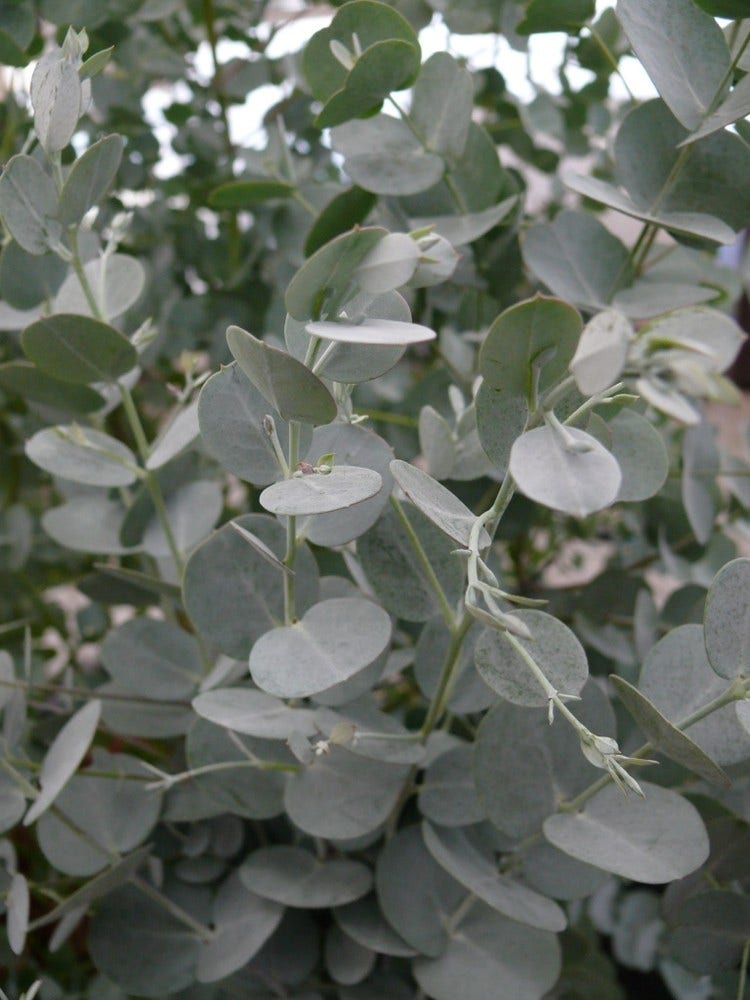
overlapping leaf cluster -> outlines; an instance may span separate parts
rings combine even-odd
[[[743,277],[716,259],[750,221],[750,21],[740,0],[622,0],[596,18],[594,0],[349,1],[295,54],[275,55],[272,5],[168,0],[30,0],[0,9],[0,57],[17,70],[2,111],[0,302],[0,712],[0,890],[7,931],[0,957],[8,997],[209,1000],[228,998],[622,998],[621,970],[655,974],[676,999],[744,994],[750,939],[747,866],[750,739],[750,561],[741,554],[750,528],[747,462],[717,444],[705,404],[737,397],[726,374],[744,339],[733,317]],[[504,85],[502,52],[525,49],[529,35],[566,32],[558,90],[523,101]],[[442,51],[424,59],[419,33],[434,17],[449,34],[495,33],[500,60],[489,68]],[[617,101],[619,62],[632,52],[652,79],[658,98]],[[234,114],[270,84],[280,88],[258,136],[244,137]],[[576,584],[563,571],[579,544],[593,564]],[[157,94],[164,121],[153,131]],[[619,238],[625,216],[636,235]]]

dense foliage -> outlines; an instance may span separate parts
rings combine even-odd
[[[300,4],[287,23],[263,0],[28,0],[0,6],[0,56],[3,60],[0,294],[0,708],[0,889],[8,932],[0,947],[4,996],[101,1000],[249,998],[619,1000],[628,970],[651,974],[677,1000],[744,996],[750,942],[750,563],[738,549],[750,531],[750,465],[718,446],[704,404],[737,396],[725,373],[744,339],[734,318],[742,276],[716,258],[750,222],[750,25],[746,0],[623,0],[596,13],[594,0],[354,0],[332,9]],[[528,79],[523,100],[505,86],[503,64],[554,31],[566,37],[554,95]],[[634,55],[652,79],[657,99],[617,98]],[[431,21],[444,49],[424,57],[419,34]],[[268,98],[262,128],[248,135],[242,119]],[[320,16],[297,53],[292,28]],[[457,57],[469,34],[490,57]]]

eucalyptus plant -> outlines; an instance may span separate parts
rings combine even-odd
[[[596,13],[594,0],[350,0],[295,53],[279,50],[271,5],[230,0],[26,0],[0,8],[0,52],[9,68],[2,137],[0,293],[0,634],[0,833],[0,893],[8,933],[0,948],[6,1000],[180,998],[619,1000],[628,973],[651,973],[676,1000],[745,996],[750,938],[750,557],[750,464],[717,443],[705,402],[737,400],[726,374],[745,338],[733,316],[745,276],[716,257],[750,222],[750,15],[745,0],[622,0]],[[557,92],[519,99],[502,78],[503,53],[553,31],[566,36]],[[237,111],[270,84],[279,88],[259,135],[240,141]],[[495,35],[497,66],[452,55],[461,35]],[[618,100],[632,56],[644,67],[659,97]],[[432,20],[449,44],[425,60],[419,34]],[[529,209],[529,180],[544,191],[541,207]],[[628,243],[616,235],[625,216],[638,233]]]

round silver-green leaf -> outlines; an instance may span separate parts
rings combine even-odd
[[[330,472],[301,472],[267,487],[260,495],[260,503],[266,510],[278,515],[307,516],[345,509],[357,505],[378,493],[382,486],[381,476],[373,470],[356,466],[335,465]]]
[[[308,697],[346,680],[366,667],[382,653],[390,641],[391,623],[388,614],[371,601],[360,598],[335,598],[315,604],[296,624],[269,631],[256,642],[250,654],[250,670],[256,684],[264,691],[285,698]]]

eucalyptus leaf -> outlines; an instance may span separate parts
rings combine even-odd
[[[27,403],[46,407],[52,410],[74,415],[86,413],[102,408],[105,401],[94,389],[57,379],[26,361],[13,361],[0,365],[0,390],[13,396],[21,396]]]
[[[188,561],[183,582],[183,591],[186,609],[200,633],[229,655],[245,660],[254,642],[283,619],[283,577],[264,557],[245,542],[228,523],[196,549]],[[302,546],[298,549],[296,563],[296,588],[299,614],[316,602],[318,590],[318,572],[309,550]],[[264,515],[244,515],[234,521],[255,534],[282,559],[286,543],[284,530],[279,523]]]
[[[333,746],[328,754],[315,758],[314,762],[290,777],[285,789],[284,804],[289,817],[296,826],[312,836],[346,840],[362,836],[377,830],[386,820],[397,800],[410,769],[408,765],[393,764],[358,756],[341,747]]]
[[[625,316],[614,310],[607,310],[595,315],[584,327],[575,354],[570,363],[570,367],[580,391],[586,395],[593,395],[608,388],[617,381],[625,364],[629,342],[634,334],[633,328]]]
[[[82,97],[81,81],[75,68],[67,59],[61,59],[50,53],[47,57],[39,60],[32,76],[30,91],[34,112],[34,128],[41,144],[48,154],[63,150],[72,138],[81,111]]]
[[[467,546],[470,533],[476,519],[470,510],[447,489],[415,466],[400,460],[394,460],[391,464],[391,471],[396,481],[415,506],[434,524],[450,537],[463,546]],[[485,531],[480,531],[478,539],[479,546],[483,547],[489,544],[489,537]]]
[[[424,816],[440,826],[453,828],[479,822],[485,818],[485,810],[478,798],[471,770],[472,748],[467,745],[461,745],[446,751],[435,758],[426,769],[419,793],[419,809]]]
[[[372,873],[363,863],[345,859],[318,860],[311,852],[299,847],[276,845],[254,851],[238,870],[243,884],[254,893],[287,906],[313,909],[344,905],[366,895],[372,886]]]
[[[40,791],[25,815],[23,823],[27,826],[36,821],[53,803],[75,772],[86,754],[99,722],[101,711],[101,702],[94,698],[77,711],[60,730],[51,744],[44,758],[39,776]]]
[[[61,505],[47,510],[42,518],[42,526],[47,534],[59,544],[74,550],[96,554],[121,554],[138,551],[138,546],[123,545],[120,540],[120,530],[127,510],[119,500],[109,500],[105,494],[96,493],[77,496]]]
[[[570,305],[557,299],[538,296],[507,309],[494,321],[482,345],[479,361],[480,372],[489,387],[516,395],[522,395],[530,402],[531,385],[537,384],[540,392],[550,388],[565,374],[574,354],[582,326],[580,315]]]
[[[610,449],[620,467],[622,479],[616,499],[620,501],[642,501],[655,495],[665,483],[669,472],[669,458],[663,439],[652,423],[635,411],[623,410],[607,424],[611,437]]]
[[[701,125],[724,85],[729,67],[729,53],[721,31],[714,19],[687,0],[617,0],[617,14],[636,54],[643,64],[660,94],[677,118],[689,129],[696,129]]]
[[[411,228],[417,230],[428,228],[445,239],[456,248],[473,242],[507,219],[518,203],[518,196],[513,195],[482,211],[457,215],[415,217],[410,220]]]
[[[590,310],[606,309],[612,295],[628,283],[630,272],[628,252],[625,246],[596,219],[587,213],[566,210],[557,215],[553,223],[536,223],[527,231],[522,244],[524,258],[531,271],[556,295]]]
[[[511,450],[509,468],[522,492],[532,499],[554,509],[579,517],[584,517],[608,506],[617,498],[622,482],[622,473],[615,457],[589,434],[576,428],[566,428],[566,439],[552,426],[544,426],[526,432],[515,441]]]
[[[441,610],[433,592],[424,575],[424,570],[416,556],[408,535],[393,510],[387,510],[373,528],[360,537],[357,544],[358,556],[365,572],[377,595],[387,610],[410,621],[426,621]],[[404,504],[403,508],[412,525],[449,600],[456,600],[461,586],[461,566],[453,552],[455,545],[446,535],[409,504]]]
[[[473,88],[470,73],[459,62],[446,52],[436,52],[423,64],[413,91],[411,113],[412,121],[426,149],[452,159],[457,159],[462,156],[467,142],[473,99]]]
[[[327,341],[387,347],[396,347],[429,341],[435,339],[435,332],[426,327],[416,324],[383,319],[365,319],[360,322],[353,324],[342,321],[333,322],[325,321],[314,322],[306,324],[306,331]]]
[[[414,974],[422,989],[437,1000],[452,1000],[459,994],[467,1000],[482,1000],[493,993],[541,1000],[558,978],[561,962],[558,943],[554,934],[514,923],[480,902],[474,905],[452,934],[445,952],[438,958],[418,958],[414,964]]]
[[[230,326],[227,332],[227,342],[239,366],[267,401],[287,420],[298,420],[314,424],[328,423],[337,415],[336,403],[326,387],[308,368],[281,350],[272,347],[236,326]]]
[[[84,769],[74,776],[62,791],[56,801],[57,811],[47,811],[38,821],[37,834],[42,853],[53,867],[64,874],[78,877],[94,875],[107,869],[115,858],[138,847],[153,830],[161,811],[161,795],[157,792],[144,793],[143,783],[137,779],[147,776],[138,759],[124,754],[112,754],[100,748],[94,748],[91,768],[96,774],[88,775]],[[82,822],[86,822],[83,830],[70,828]]]
[[[388,501],[393,483],[390,466],[394,453],[387,443],[372,431],[356,425],[338,423],[315,429],[306,459],[312,465],[321,455],[334,453],[336,463],[345,466],[354,466],[371,470],[382,478],[380,489],[371,497],[347,508],[342,508],[327,514],[316,514],[298,521],[298,532],[315,544],[329,546],[344,544],[361,535],[370,528],[378,519]]]
[[[284,181],[267,178],[246,180],[242,179],[225,183],[212,190],[209,196],[209,204],[216,209],[249,209],[258,204],[271,200],[288,198],[293,196],[295,189],[294,185]]]
[[[610,679],[619,696],[645,736],[655,749],[663,753],[671,759],[715,784],[727,786],[732,783],[727,774],[695,743],[681,731],[671,724],[653,704],[632,685],[623,678],[613,675]]]
[[[57,218],[58,196],[52,179],[35,159],[25,154],[18,154],[9,160],[0,178],[0,213],[5,224],[19,245],[30,254],[39,255],[46,253],[54,243],[60,240],[63,227]]]
[[[344,157],[346,170],[352,181],[365,190],[382,195],[411,195],[430,188],[442,179],[445,167],[442,157],[425,149],[403,122],[382,114],[362,121],[350,121],[333,129],[331,135],[334,148]]]
[[[12,952],[17,955],[21,955],[24,949],[27,931],[30,906],[30,895],[27,880],[21,873],[17,872],[12,877],[5,902],[7,934],[8,943]]]
[[[279,467],[269,437],[264,429],[263,420],[269,409],[269,405],[261,393],[247,377],[237,363],[233,362],[208,379],[201,391],[198,404],[198,418],[201,435],[208,450],[226,470],[255,485],[266,486],[279,476]],[[279,419],[276,423],[277,432],[283,442],[287,437],[287,425]]]
[[[297,624],[271,630],[257,640],[250,654],[250,670],[256,684],[266,692],[284,698],[307,697],[344,681],[366,667],[383,652],[390,640],[391,626],[389,616],[373,602],[359,598],[343,598],[322,601],[310,608]],[[341,622],[348,623],[345,631],[338,627]]]
[[[192,985],[194,981],[200,945],[197,935],[133,885],[126,885],[117,889],[102,901],[90,925],[88,943],[94,965],[111,980],[128,992],[152,998],[159,998]]]
[[[410,957],[416,954],[415,950],[403,940],[385,919],[379,907],[375,896],[371,894],[344,906],[336,907],[333,911],[334,918],[340,927],[354,940],[363,946],[378,953],[398,957]]]
[[[284,301],[288,313],[295,319],[302,321],[320,318],[323,312],[327,314],[343,306],[354,293],[353,278],[360,263],[367,255],[386,235],[386,230],[378,227],[368,227],[356,228],[335,238],[315,252],[296,273],[287,287]]]
[[[640,781],[645,799],[627,798],[611,783],[587,802],[580,812],[559,813],[546,818],[543,828],[545,836],[552,844],[573,857],[635,881],[658,884],[681,878],[698,868],[708,856],[709,844],[704,825],[696,809],[686,800],[673,791]]]
[[[680,625],[665,636],[651,649],[643,664],[638,688],[672,723],[678,725],[700,706],[724,693],[728,685],[726,680],[716,675],[706,655],[702,627],[698,625]],[[685,729],[685,733],[706,753],[719,764],[733,764],[750,757],[750,738],[738,716],[737,705],[728,704]]]
[[[566,917],[559,906],[506,875],[501,874],[491,856],[479,847],[464,830],[437,830],[425,821],[422,830],[425,844],[435,860],[458,881],[494,910],[515,921],[526,926],[554,932],[563,931],[567,924]]]
[[[336,464],[330,472],[299,472],[266,488],[260,496],[260,503],[266,510],[278,515],[307,516],[345,509],[356,505],[372,497],[379,492],[382,486],[381,476],[372,469]]]
[[[512,613],[529,629],[531,638],[517,640],[532,658],[552,686],[563,694],[578,695],[588,678],[588,666],[584,649],[572,631],[557,619],[543,611],[523,609]],[[503,698],[515,704],[530,706],[545,706],[548,702],[547,694],[504,632],[489,628],[483,631],[478,638],[474,653],[477,669],[487,684]]]
[[[731,680],[738,676],[746,676],[750,671],[750,644],[748,634],[748,621],[750,617],[750,603],[748,599],[748,585],[750,581],[750,559],[740,558],[727,563],[716,576],[710,587],[706,598],[704,622],[705,648],[712,668],[721,677]]]
[[[146,468],[151,471],[161,468],[192,444],[198,436],[200,432],[197,403],[191,403],[175,415],[167,425],[159,437],[152,445],[146,464]]]
[[[601,202],[609,207],[642,221],[662,227],[672,232],[682,235],[695,236],[721,244],[730,244],[734,242],[735,236],[734,231],[720,219],[706,213],[685,211],[647,211],[637,205],[626,195],[613,186],[595,177],[568,174],[564,177],[566,185],[585,197]]]
[[[193,637],[173,623],[137,616],[108,634],[101,650],[101,662],[112,678],[119,684],[144,696],[159,699],[183,699],[192,696],[203,675],[203,668],[199,649]]]
[[[24,329],[22,340],[23,349],[28,358],[47,374],[68,382],[87,385],[97,382],[113,382],[133,368],[137,360],[137,354],[129,340],[121,333],[107,324],[86,316],[60,313],[39,320]]]
[[[425,846],[419,825],[411,825],[404,828],[386,843],[379,856],[376,871],[376,884],[378,900],[385,918],[404,940],[424,955],[439,956],[445,949],[449,941],[448,920],[466,894],[465,889],[448,874],[434,859]]]
[[[137,259],[127,254],[105,254],[86,263],[84,273],[96,300],[99,313],[110,321],[120,316],[138,301],[144,288],[146,276],[143,267]],[[54,312],[80,314],[86,316],[95,316],[77,274],[71,273],[59,289],[54,302]]]
[[[361,289],[366,293],[376,295],[385,293],[406,284],[412,276],[416,268],[420,254],[417,242],[405,233],[389,233],[372,248],[360,263],[354,273],[354,278]]]
[[[282,907],[249,891],[236,871],[227,878],[217,891],[213,904],[212,913],[214,927],[212,940],[201,945],[196,972],[197,981],[205,983],[223,979],[246,964],[260,949],[279,924],[283,913]]]
[[[122,159],[123,151],[123,140],[121,136],[114,134],[103,137],[89,147],[74,163],[67,176],[60,195],[59,219],[65,225],[73,225],[80,222],[88,210],[98,204],[109,189],[115,178]]]
[[[245,688],[220,688],[200,694],[192,703],[197,714],[213,723],[241,733],[265,739],[287,739],[293,731],[309,736],[315,733],[314,715],[311,710],[304,708],[291,708],[283,701],[262,691]]]
[[[61,426],[39,430],[26,444],[26,454],[37,466],[54,475],[77,482],[97,486],[126,486],[136,481],[138,468],[135,457],[130,449],[115,438],[96,430],[75,425]]]

